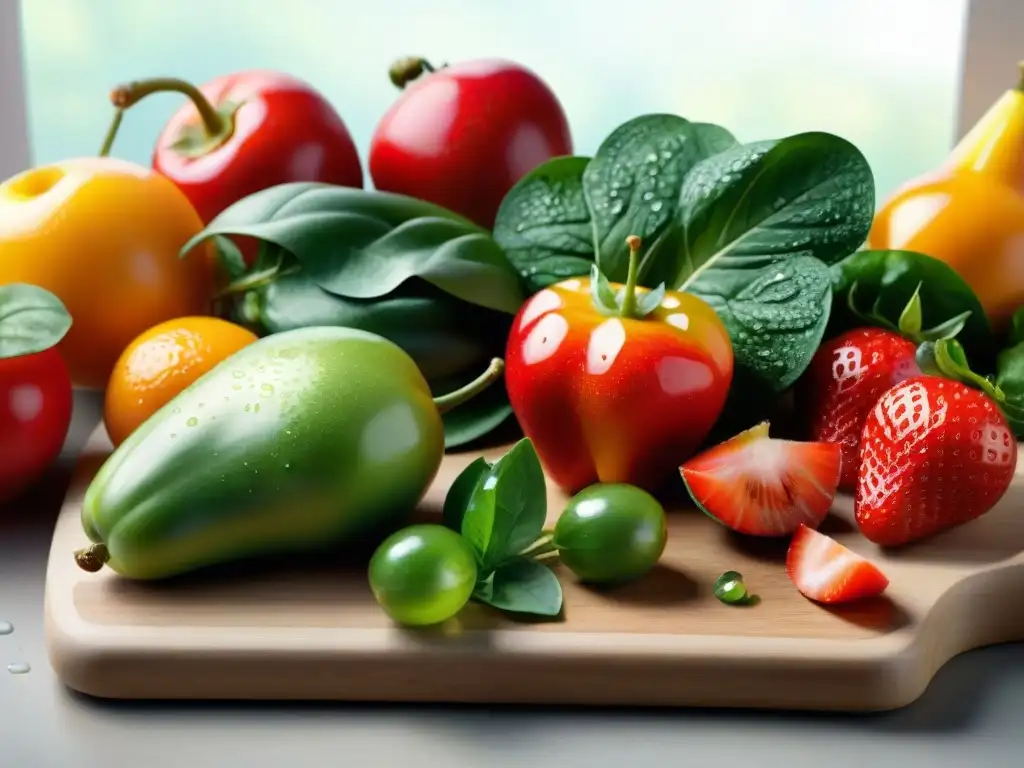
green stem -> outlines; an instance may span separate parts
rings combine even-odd
[[[436,71],[435,67],[428,61],[420,57],[405,57],[394,62],[389,69],[389,77],[392,83],[400,89],[404,89],[406,85],[421,76],[424,72],[431,73]]]
[[[541,561],[545,560],[552,559],[559,556],[559,552],[557,549],[549,551],[534,556],[531,558],[535,561]]]
[[[79,568],[85,571],[92,573],[98,572],[109,559],[109,552],[107,547],[103,543],[98,543],[84,549],[78,550],[74,553],[75,561]]]
[[[1023,61],[1018,62],[1018,66],[1020,74],[1020,79],[1016,89],[1019,91],[1024,92],[1024,59]]]
[[[205,130],[209,136],[214,137],[227,133],[230,127],[227,120],[223,117],[197,87],[184,80],[176,78],[154,78],[146,80],[134,81],[128,84],[119,86],[112,91],[110,97],[112,103],[121,110],[129,108],[151,94],[158,93],[175,92],[186,96],[192,101],[203,123]]]
[[[228,284],[215,295],[213,299],[220,299],[266,285],[280,277],[299,270],[297,266],[281,270],[279,263],[271,267],[244,276]]]
[[[114,116],[105,136],[103,143],[99,151],[99,157],[105,157],[109,156],[111,150],[120,127],[123,120],[124,110],[116,107]]]
[[[442,415],[473,398],[497,380],[502,374],[504,370],[504,361],[500,358],[494,358],[484,372],[474,380],[454,391],[434,398],[435,406]]]
[[[629,257],[627,277],[621,304],[621,316],[625,318],[635,317],[636,312],[636,290],[638,279],[639,264],[640,260],[639,255],[641,240],[637,235],[631,235],[625,239],[630,252]]]
[[[517,554],[520,556],[528,556],[540,550],[547,551],[553,551],[552,539],[554,534],[544,534]]]

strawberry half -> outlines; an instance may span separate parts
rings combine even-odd
[[[989,511],[1004,495],[1014,475],[1017,458],[1017,441],[997,404],[984,393],[965,384],[940,377],[921,376],[904,381],[882,395],[865,424],[861,441],[859,478],[855,496],[855,520],[867,539],[884,546],[900,546],[974,519]]]
[[[797,402],[806,419],[808,434],[812,440],[835,443],[842,447],[843,467],[839,487],[843,490],[853,490],[857,482],[859,441],[865,420],[880,396],[895,384],[921,373],[915,361],[916,345],[893,331],[876,328],[863,328],[850,331],[826,342],[819,348],[797,386]]]
[[[680,469],[689,494],[703,512],[737,532],[757,536],[782,536],[791,534],[801,523],[816,528],[827,515],[835,496],[841,468],[841,451],[839,445],[822,442],[802,442],[769,438],[769,422],[764,422],[687,461]]]
[[[802,595],[814,601],[827,604],[837,604],[877,596],[887,588],[889,580],[878,567],[828,536],[801,524],[795,533],[789,545],[786,564],[787,574]]]

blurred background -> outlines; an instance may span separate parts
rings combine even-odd
[[[943,160],[954,138],[967,1],[963,0],[727,0],[632,0],[622,3],[605,0],[329,0],[174,0],[21,0],[31,149],[36,164],[97,152],[112,114],[107,95],[112,86],[135,78],[168,75],[200,82],[230,71],[258,67],[284,70],[310,81],[334,103],[353,134],[364,161],[374,125],[396,96],[386,72],[393,58],[419,54],[436,63],[489,56],[509,58],[531,67],[553,88],[569,115],[578,154],[593,154],[602,138],[623,121],[646,112],[671,112],[693,120],[720,123],[745,142],[810,130],[828,130],[851,140],[866,154],[874,170],[879,196]],[[159,129],[181,102],[182,96],[163,95],[146,100],[128,113],[112,154],[147,164]]]

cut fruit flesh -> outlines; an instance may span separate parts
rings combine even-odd
[[[680,469],[689,494],[701,510],[719,522],[740,533],[758,536],[784,536],[792,533],[801,523],[815,529],[826,516],[836,495],[841,469],[841,448],[838,444],[819,442],[803,442],[769,438],[769,422],[763,422],[686,462]]]
[[[889,583],[888,579],[877,566],[831,538],[806,526],[800,526],[794,535],[787,553],[786,570],[791,580],[804,597],[826,604],[835,604],[877,596],[885,590]]]

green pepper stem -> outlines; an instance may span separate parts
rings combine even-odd
[[[389,77],[392,83],[400,89],[404,89],[408,84],[421,76],[424,72],[431,73],[436,71],[435,67],[425,59],[413,56],[401,58],[393,63],[389,69]]]
[[[442,415],[473,398],[497,380],[503,374],[504,364],[502,358],[494,358],[484,372],[474,380],[454,391],[434,398],[435,406]]]
[[[627,277],[621,304],[621,316],[625,318],[635,317],[636,312],[636,290],[638,279],[639,264],[640,260],[639,253],[641,245],[641,239],[635,235],[631,235],[626,238],[626,243],[630,250],[629,256]]]
[[[109,560],[109,552],[107,546],[101,543],[97,543],[87,548],[75,551],[74,555],[76,564],[83,570],[92,573],[98,572]]]
[[[135,81],[115,88],[110,94],[110,98],[115,107],[123,110],[129,108],[151,94],[158,93],[175,92],[186,96],[192,101],[202,121],[205,130],[211,138],[227,133],[230,127],[227,120],[223,117],[197,87],[182,79],[166,77]]]
[[[114,115],[98,154],[100,158],[109,156],[111,150],[123,120],[124,110],[116,107]]]

